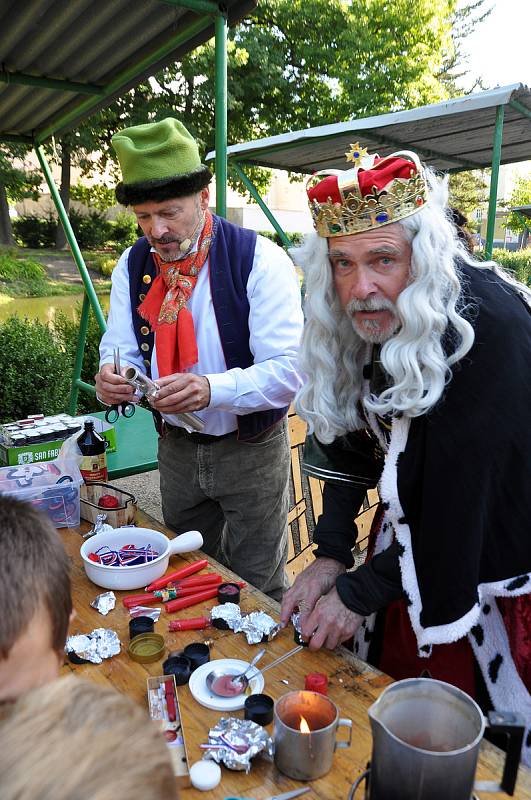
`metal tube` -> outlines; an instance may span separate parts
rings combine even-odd
[[[97,320],[99,326],[102,333],[106,331],[106,322],[86,266],[73,231],[67,214],[56,186],[43,150],[39,144],[35,149],[55,206],[66,235],[73,256],[85,287],[85,290]]]
[[[509,103],[510,106],[526,117],[531,119],[531,110],[518,101],[516,100],[511,100]]]
[[[71,388],[68,406],[69,413],[74,415],[76,413],[79,388],[79,383],[81,374],[88,323],[90,306],[87,294],[84,295],[81,315],[79,329],[78,340],[76,351],[75,362],[73,372]]]
[[[104,87],[90,84],[30,75],[24,73],[12,72],[0,70],[0,81],[9,84],[17,84],[27,86],[34,86],[61,91],[67,91],[79,94],[100,95],[104,92]]]
[[[35,139],[39,144],[58,132],[66,128],[69,124],[79,120],[80,116],[86,116],[100,104],[102,98],[109,98],[153,65],[183,44],[187,42],[212,24],[210,17],[201,17],[182,28],[164,44],[144,57],[141,61],[119,73],[104,89],[101,98],[90,98],[83,101],[70,111],[58,117],[51,126],[36,133]]]
[[[492,255],[496,213],[499,170],[501,158],[501,151],[503,135],[504,107],[501,105],[496,107],[495,131],[493,145],[491,175],[489,201],[485,253],[486,260],[492,259]]]
[[[262,210],[270,222],[281,239],[282,243],[285,248],[289,248],[294,245],[282,228],[272,213],[264,202],[255,186],[243,171],[238,163],[234,161],[230,163],[250,193]]]
[[[176,7],[182,7],[193,11],[199,13],[214,15],[218,15],[222,13],[217,3],[206,0],[159,0],[159,2]]]
[[[219,216],[226,217],[227,156],[227,35],[228,25],[226,17],[220,15],[215,18],[215,139],[216,159],[215,163],[216,185],[216,212]]]

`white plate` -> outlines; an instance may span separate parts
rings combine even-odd
[[[249,694],[261,693],[264,687],[264,676],[259,672],[249,679],[249,689],[242,694],[235,697],[220,697],[209,690],[206,685],[206,677],[212,670],[221,670],[228,673],[240,674],[249,666],[249,662],[236,659],[220,659],[205,663],[196,669],[192,674],[189,681],[189,688],[195,700],[206,708],[218,711],[235,711],[243,708],[245,700]]]

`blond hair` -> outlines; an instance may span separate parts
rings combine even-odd
[[[115,800],[120,797],[132,800],[173,800],[177,797],[175,779],[168,750],[162,734],[144,711],[131,700],[115,691],[68,676],[29,692],[14,703],[10,713],[0,722],[0,767],[2,800]]]

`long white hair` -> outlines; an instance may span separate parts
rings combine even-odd
[[[468,319],[474,310],[463,306],[457,259],[476,267],[494,270],[510,283],[517,286],[529,302],[531,295],[529,290],[504,273],[494,262],[478,262],[462,246],[446,213],[447,197],[447,179],[438,179],[431,170],[425,170],[430,195],[427,204],[415,214],[399,222],[412,246],[410,282],[395,302],[400,330],[382,345],[381,360],[391,384],[378,396],[371,395],[363,400],[366,409],[382,415],[401,413],[412,418],[424,414],[439,401],[451,376],[451,367],[468,353],[474,342],[474,331]],[[325,444],[340,436],[366,425],[359,412],[363,365],[367,363],[370,347],[355,332],[351,319],[342,309],[335,292],[328,255],[327,240],[311,233],[300,248],[292,250],[293,261],[304,268],[306,281],[305,328],[299,353],[299,365],[306,379],[295,401],[296,412],[308,422],[309,428]],[[448,353],[443,349],[442,336],[452,336]]]

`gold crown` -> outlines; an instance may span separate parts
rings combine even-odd
[[[356,168],[340,173],[333,171],[321,174],[336,175],[338,185],[330,186],[337,200],[328,194],[325,198],[310,197],[310,207],[316,231],[321,237],[328,238],[354,234],[387,225],[409,216],[421,209],[427,201],[427,190],[419,159],[414,153],[407,151],[393,154],[383,159],[367,155],[366,151],[356,143],[347,154],[347,160],[354,161]],[[387,169],[387,182],[380,188],[376,185],[382,182],[382,168]],[[316,184],[314,175],[307,184],[314,183],[307,193],[312,194],[321,181]],[[364,192],[360,187],[359,179],[360,167],[363,172]],[[376,182],[371,183],[373,176]]]

